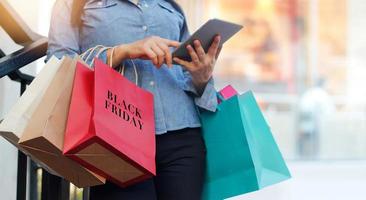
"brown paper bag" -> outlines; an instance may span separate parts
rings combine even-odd
[[[18,145],[19,138],[20,138],[31,117],[45,92],[48,86],[59,69],[63,61],[58,59],[55,57],[51,57],[51,58],[42,69],[19,99],[10,110],[6,115],[4,119],[0,124],[0,135],[12,144],[16,146],[17,148],[43,167],[45,169],[55,175],[59,175],[54,171],[52,170],[46,165],[30,154],[27,150],[23,148]]]
[[[105,179],[84,168],[77,163],[62,155],[64,136],[71,97],[74,76],[77,59],[73,59],[66,57],[59,70],[50,84],[31,117],[19,141],[19,145],[27,151],[34,157],[42,162],[58,174],[78,187],[84,187],[98,185],[105,183]]]
[[[52,57],[43,68],[27,88],[20,98],[6,115],[4,119],[0,124],[0,135],[16,146],[18,146],[18,142],[28,122],[36,107],[39,103],[40,99],[44,94],[49,84],[61,65],[62,61],[57,59],[56,57]]]

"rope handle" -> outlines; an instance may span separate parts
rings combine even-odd
[[[103,47],[105,46],[100,45],[96,45],[98,46],[92,47],[90,48],[79,56],[79,57],[85,61],[87,61],[97,48]]]
[[[92,59],[90,64],[89,65],[90,67],[93,63],[95,58],[99,58],[100,54],[106,50],[108,50],[110,49],[111,51],[109,59],[109,65],[112,69],[113,67],[113,58],[116,47],[106,47],[102,45],[97,45],[97,46],[90,48],[82,54],[79,57],[85,61],[86,62],[87,62],[95,51],[99,48],[100,48],[99,50],[93,59]],[[137,68],[133,60],[131,59],[129,59],[132,63],[134,69],[135,77],[135,84],[138,85],[138,73]],[[124,76],[125,66],[124,62],[122,68],[119,68],[118,72],[123,76]]]
[[[94,62],[95,58],[99,58],[100,54],[106,50],[110,49],[110,47],[106,47],[99,45],[101,46],[96,46],[89,54],[85,61],[87,62],[88,59],[89,61],[90,56],[94,53],[96,49],[100,47],[99,51],[97,52],[89,64],[89,66],[93,66],[92,65]]]
[[[133,60],[131,59],[129,59],[132,63],[134,69],[135,77],[135,84],[138,85],[138,73],[137,68]],[[110,62],[109,63],[111,68],[113,65],[113,60],[114,52],[116,47],[113,47],[111,50],[110,58]],[[118,72],[123,76],[124,76],[125,67],[125,63],[123,63],[122,68],[119,68]]]
[[[112,48],[110,47],[102,47],[97,53],[93,59],[92,62],[93,63],[95,58],[99,58],[100,54],[106,50],[108,50]],[[112,65],[109,66],[112,67]]]

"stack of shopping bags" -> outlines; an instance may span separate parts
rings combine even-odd
[[[0,124],[0,135],[6,139],[51,173],[62,177],[79,187],[84,187],[104,184],[106,179],[124,187],[146,179],[155,175],[155,135],[153,94],[137,86],[138,80],[134,83],[123,77],[123,68],[119,73],[96,58],[94,62],[87,64],[79,57],[71,58],[66,56],[60,59],[52,57],[25,92]],[[251,91],[240,95],[231,87],[227,87],[218,93],[219,104],[216,112],[203,111],[200,113],[204,140],[207,148],[207,168],[203,195],[203,199],[212,200],[222,199],[258,190],[266,186],[274,184],[290,178],[290,174],[270,130]]]
[[[0,125],[0,135],[13,144],[49,172],[62,177],[79,187],[84,187],[104,184],[107,179],[122,186],[126,186],[145,179],[155,175],[155,135],[153,105],[153,95],[130,82],[119,73],[96,58],[93,69],[79,58],[64,57],[60,60],[52,57],[6,116]]]

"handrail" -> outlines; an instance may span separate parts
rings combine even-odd
[[[26,85],[30,84],[33,79],[32,76],[21,73],[19,69],[42,57],[46,54],[48,39],[33,32],[21,18],[17,14],[7,2],[6,0],[0,0],[0,25],[15,43],[23,46],[23,48],[9,55],[5,55],[0,48],[0,78],[7,76],[12,80],[21,83],[21,94],[25,91]],[[29,176],[31,187],[29,193],[30,200],[37,198],[37,190],[34,182],[37,178],[35,165],[32,161],[28,172],[27,165],[27,156],[19,150],[18,153],[17,178],[17,194],[16,196],[17,200],[25,200],[27,197],[27,173]],[[50,188],[57,186],[46,180],[54,180],[57,184],[58,178],[51,175],[44,174],[42,185],[49,185],[48,188],[42,188],[43,192],[50,193]],[[52,196],[44,198],[42,194],[42,199],[48,200],[53,198]],[[65,194],[68,194],[66,190]]]
[[[23,48],[9,55],[3,56],[5,57],[0,58],[0,78],[6,76],[10,73],[20,69],[21,68],[26,65],[42,57],[46,54],[47,46],[48,41],[47,38],[40,38],[40,39],[36,41],[31,43]]]
[[[0,25],[15,43],[16,43],[25,47],[9,55],[5,55],[0,48],[0,78],[7,76],[12,80],[21,83],[20,94],[22,94],[25,90],[27,85],[31,83],[34,77],[24,74],[20,70],[21,68],[46,55],[47,46],[48,42],[47,38],[33,32],[21,18],[17,14],[7,2],[6,0],[0,0]],[[27,166],[27,156],[20,151],[18,151],[17,186],[17,200],[23,200],[27,199],[27,176],[29,176],[29,199],[38,199],[37,187],[34,181],[37,180],[36,169],[39,169],[33,161],[28,169]],[[43,171],[42,178],[42,191],[39,197],[43,200],[50,200],[57,199],[64,200],[69,199],[69,182],[60,177],[55,176]],[[89,199],[88,194],[88,188],[83,189],[83,199]]]
[[[21,73],[19,69],[36,60],[42,57],[46,54],[47,44],[47,38],[43,37],[38,34],[33,32],[16,12],[10,5],[6,0],[0,0],[0,25],[15,43],[24,46],[24,48],[13,53],[5,56],[3,52],[0,56],[0,78],[5,76],[9,76],[13,80],[18,82],[22,81],[27,84],[28,84],[32,81],[33,77]]]

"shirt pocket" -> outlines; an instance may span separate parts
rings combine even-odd
[[[158,4],[160,8],[163,8],[160,11],[161,15],[159,16],[164,17],[160,20],[163,24],[163,26],[165,25],[167,29],[165,30],[171,30],[173,26],[176,29],[171,31],[175,31],[175,33],[180,33],[181,29],[183,28],[183,26],[185,19],[183,15],[172,6],[169,2],[163,1],[159,1]]]
[[[99,9],[106,8],[117,5],[117,2],[114,0],[91,0],[87,1],[84,7],[84,10],[93,9]]]
[[[90,32],[93,32],[95,29],[100,28],[103,26],[106,26],[113,22],[116,15],[111,13],[115,13],[115,11],[113,11],[117,5],[117,1],[115,0],[88,0],[85,5],[84,8],[84,13],[82,17],[84,28],[89,29]]]

